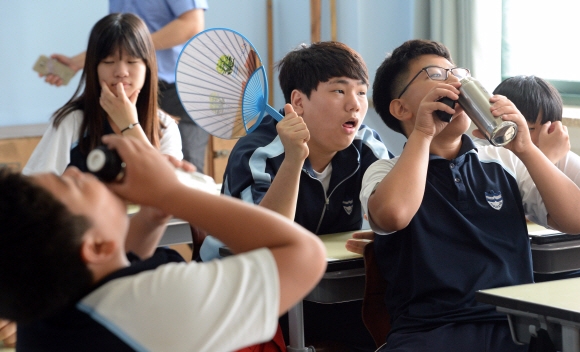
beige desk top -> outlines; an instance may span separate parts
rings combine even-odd
[[[135,204],[128,204],[127,207],[127,213],[128,215],[132,215],[138,212],[140,208],[140,206]]]
[[[219,196],[222,185],[221,183],[219,184],[212,184],[208,183],[207,185],[197,186],[199,187],[192,187],[195,188],[200,189],[212,194],[217,195]],[[132,215],[138,212],[140,208],[140,206],[135,204],[128,204],[127,207],[127,214]],[[201,189],[202,186],[204,186],[204,189]]]
[[[350,252],[344,247],[347,239],[351,238],[353,233],[368,230],[361,230],[359,231],[352,231],[333,234],[321,235],[319,237],[323,242],[327,251],[327,260],[331,261],[349,259],[362,257],[360,255]],[[529,233],[539,235],[544,234],[559,233],[559,231],[552,230],[536,224],[534,223],[528,222],[528,229]]]
[[[531,222],[527,222],[528,233],[531,235],[538,235],[560,233],[560,231],[549,229],[540,225]]]
[[[359,258],[363,256],[348,251],[345,247],[346,240],[351,238],[353,233],[368,230],[361,230],[359,231],[352,231],[333,234],[321,235],[319,237],[323,242],[327,251],[327,260],[332,261]],[[534,223],[528,222],[528,230],[530,234],[557,233],[558,231],[548,229]]]
[[[550,230],[540,225],[528,221],[527,224],[528,232],[535,232],[548,230]]]
[[[321,235],[319,237],[325,245],[327,253],[327,261],[333,261],[358,258],[362,258],[362,256],[358,254],[350,252],[345,248],[345,244],[347,240],[351,238],[353,233],[361,231],[352,231],[348,232],[345,232],[333,234]]]
[[[580,278],[568,279],[529,284],[483,290],[477,292],[476,297],[478,301],[510,309],[544,315],[569,321],[580,322]]]

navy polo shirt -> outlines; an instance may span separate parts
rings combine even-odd
[[[410,332],[428,330],[452,322],[476,322],[505,320],[505,314],[498,313],[493,306],[476,302],[474,295],[477,290],[532,282],[532,263],[522,196],[524,186],[531,189],[529,173],[523,171],[521,162],[509,151],[504,150],[499,153],[497,148],[490,146],[477,149],[470,138],[464,134],[462,141],[462,147],[456,158],[449,160],[434,155],[430,156],[424,197],[420,208],[407,227],[394,233],[376,236],[374,247],[381,273],[388,283],[385,299],[392,321],[392,332]],[[392,166],[397,160],[378,161]],[[509,156],[503,160],[497,156],[501,153]],[[380,181],[375,174],[374,183]],[[373,164],[367,172],[372,172]]]

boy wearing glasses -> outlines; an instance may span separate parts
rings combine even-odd
[[[433,41],[413,40],[404,43],[385,59],[377,71],[373,88],[375,108],[385,123],[392,129],[405,135],[408,140],[400,157],[389,160],[379,160],[369,167],[363,178],[361,201],[373,230],[377,233],[374,246],[380,272],[387,282],[386,302],[391,320],[392,329],[381,351],[526,351],[527,347],[513,344],[505,315],[497,312],[493,306],[478,303],[474,298],[476,290],[533,282],[530,248],[525,216],[542,225],[548,225],[568,233],[579,233],[580,225],[576,215],[580,209],[580,189],[563,173],[532,143],[525,120],[511,101],[501,95],[490,98],[492,115],[517,123],[519,131],[516,138],[505,147],[476,147],[466,134],[471,122],[458,104],[452,108],[438,101],[443,97],[458,100],[461,75],[469,75],[469,70],[456,68],[447,49],[441,44]],[[442,122],[435,113],[438,109],[453,114],[451,122]],[[484,137],[477,130],[474,135]]]

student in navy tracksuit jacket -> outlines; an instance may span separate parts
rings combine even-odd
[[[333,166],[327,192],[317,176],[308,158],[305,160],[300,172],[297,207],[294,220],[316,234],[323,234],[359,230],[362,224],[361,206],[358,197],[363,173],[369,165],[380,158],[390,157],[377,132],[361,124],[352,142],[346,149],[336,152],[332,160]],[[267,118],[258,129],[249,136],[240,140],[233,149],[232,154],[225,172],[223,193],[260,205],[285,158],[284,147],[276,131],[276,119]]]
[[[364,172],[375,160],[392,157],[376,132],[362,124],[368,108],[368,75],[365,63],[358,53],[340,42],[322,42],[300,47],[287,54],[280,64],[280,83],[287,103],[282,113],[285,117],[279,122],[268,116],[255,131],[239,140],[231,153],[224,176],[223,193],[266,207],[294,220],[316,234],[324,234],[360,230],[363,222],[361,207],[358,197]],[[355,350],[374,350],[374,344],[361,319],[361,301],[336,305],[305,304],[305,330],[307,343],[321,340],[340,341]],[[220,245],[211,238],[206,240],[202,249],[202,260],[207,253],[215,253]]]

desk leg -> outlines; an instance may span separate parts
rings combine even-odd
[[[314,352],[314,349],[309,347],[305,347],[304,321],[303,312],[303,305],[302,301],[300,301],[288,311],[289,327],[289,336],[290,342],[287,348],[287,352]]]
[[[562,352],[576,352],[580,351],[580,332],[578,328],[574,326],[570,326],[562,324]]]

